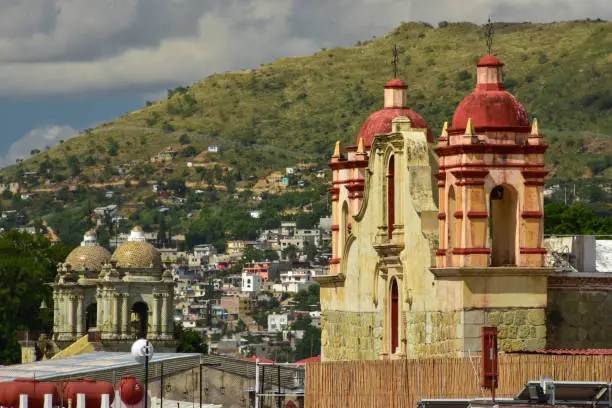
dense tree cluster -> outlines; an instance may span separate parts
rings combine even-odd
[[[53,281],[55,276],[57,263],[66,258],[70,248],[60,244],[52,245],[49,240],[41,235],[33,235],[12,230],[0,236],[0,280],[2,284],[0,288],[0,328],[0,364],[10,364],[20,362],[20,349],[15,337],[17,330],[26,330],[48,332],[52,329],[52,319],[53,307],[51,294],[53,289],[46,284]],[[44,299],[47,308],[40,308]]]

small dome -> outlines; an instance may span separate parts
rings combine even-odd
[[[472,118],[472,124],[475,129],[482,128],[524,128],[528,130],[530,126],[527,114],[522,104],[512,95],[504,89],[501,70],[503,64],[495,57],[490,55],[482,58],[477,65],[478,78],[475,90],[461,101],[454,114],[452,124],[452,129],[465,129],[468,119]]]
[[[72,269],[76,271],[100,271],[103,265],[111,259],[111,254],[104,248],[98,245],[88,245],[84,246],[80,246],[72,250],[66,258],[65,262],[71,265]]]
[[[122,268],[152,268],[161,269],[162,265],[161,257],[158,250],[154,246],[147,242],[143,241],[127,241],[118,247],[113,254],[111,260],[117,261],[117,267]]]
[[[397,78],[395,78],[391,80],[385,85],[385,88],[400,88],[407,89],[408,87],[408,85],[404,83],[401,79]]]
[[[477,65],[479,67],[501,67],[504,65],[497,57],[490,55],[488,55],[480,59]]]
[[[370,147],[376,134],[381,134],[390,133],[392,130],[392,120],[397,117],[402,116],[408,117],[411,121],[412,128],[422,128],[427,129],[427,139],[429,143],[433,142],[433,137],[428,124],[420,115],[407,107],[401,108],[386,108],[373,113],[366,120],[362,125],[358,133],[357,142],[362,137],[366,147]]]

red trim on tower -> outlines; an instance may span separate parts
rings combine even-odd
[[[446,176],[446,172],[441,171],[437,171],[439,172],[434,173],[434,177],[435,177],[439,180],[445,180]]]
[[[467,213],[467,217],[477,219],[488,218],[489,214],[487,212],[475,211],[470,211]]]
[[[543,212],[537,211],[523,211],[520,215],[524,218],[541,218],[544,216]]]
[[[546,248],[520,248],[520,253],[523,254],[546,254],[547,252]]]
[[[526,178],[543,178],[549,173],[547,170],[539,169],[530,169],[528,170],[524,170],[522,171],[522,175]]]
[[[441,248],[436,250],[436,256],[445,256],[446,254],[446,249],[443,249]]]
[[[475,126],[474,129],[476,133],[481,134],[488,132],[502,132],[525,133],[531,133],[531,126],[501,126],[497,127],[491,126]],[[465,135],[465,128],[448,128],[447,131],[448,135]]]
[[[445,220],[446,218],[446,213],[439,213],[438,215],[438,219],[441,220]]]
[[[463,218],[463,212],[461,211],[456,211],[453,215],[454,217],[458,219]]]
[[[328,164],[330,168],[334,169],[334,170],[338,169],[357,168],[364,168],[368,166],[368,160],[348,160],[344,161],[336,162],[331,162]]]
[[[341,262],[341,258],[332,258],[329,263],[332,264],[339,264]]]
[[[487,170],[469,169],[462,169],[458,170],[451,171],[451,173],[457,178],[482,178],[486,177],[489,173],[489,171]]]
[[[484,180],[467,180],[465,181],[459,181],[455,184],[458,186],[481,186],[485,184]]]
[[[526,186],[544,186],[545,184],[545,182],[543,181],[538,181],[528,180],[524,182],[525,187]]]
[[[332,182],[333,185],[342,184],[354,183],[359,182],[364,182],[364,179],[362,178],[349,178],[351,179],[337,180]]]
[[[449,170],[457,168],[464,168],[462,167],[471,168],[543,168],[545,165],[542,163],[537,163],[535,164],[529,163],[470,163],[459,163],[454,165],[442,166],[439,167],[440,172]]]
[[[461,255],[480,254],[489,254],[491,250],[489,249],[491,248],[454,248],[453,250],[453,254]]]
[[[476,145],[454,145],[439,147],[435,148],[435,152],[440,156],[448,156],[462,154],[481,154],[488,153],[511,154],[543,154],[549,145],[517,145],[513,144],[509,145],[503,144],[478,144]]]
[[[339,231],[339,225],[332,225],[331,227],[331,231]]]

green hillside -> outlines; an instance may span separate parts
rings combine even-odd
[[[211,143],[221,146],[219,157],[208,155],[202,159],[236,167],[249,174],[257,174],[305,159],[325,162],[330,154],[333,142],[338,139],[353,144],[359,127],[368,114],[382,106],[382,85],[391,77],[392,44],[397,43],[400,51],[400,76],[409,83],[409,105],[425,117],[437,135],[444,120],[451,120],[455,107],[475,84],[475,63],[485,52],[482,27],[466,23],[441,23],[441,29],[418,23],[406,23],[382,38],[358,43],[352,47],[323,50],[311,56],[278,60],[254,70],[216,74],[190,86],[169,91],[169,98],[114,120],[25,161],[20,167],[24,170],[38,171],[41,162],[76,155],[84,173],[99,181],[109,177],[101,168],[137,159],[145,161],[169,145],[179,147],[179,136],[186,134],[198,153]],[[524,103],[531,116],[537,117],[543,131],[552,131],[550,162],[556,169],[556,176],[564,179],[588,176],[603,176],[612,163],[612,138],[612,130],[612,23],[592,21],[577,21],[548,24],[496,24],[494,51],[505,64],[505,86]],[[174,162],[171,166],[184,168],[187,157]],[[9,177],[17,172],[14,166],[4,171]],[[198,175],[193,172],[188,177],[198,181]],[[109,155],[109,147],[117,152],[113,157]],[[147,168],[147,174],[162,170]]]

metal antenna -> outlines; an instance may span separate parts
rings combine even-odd
[[[488,55],[492,55],[492,48],[495,31],[495,29],[490,16],[489,16],[487,25],[486,26],[486,42],[488,51]]]
[[[399,55],[398,51],[397,44],[394,44],[393,51],[393,64],[394,74],[394,78],[398,78],[398,71]]]

